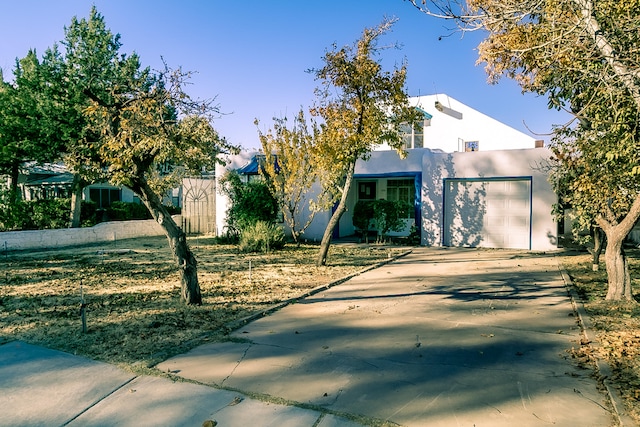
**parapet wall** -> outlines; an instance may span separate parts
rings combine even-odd
[[[128,221],[117,221],[100,223],[92,227],[43,230],[0,232],[0,252],[36,249],[52,249],[114,241],[139,237],[145,237],[160,236],[164,234],[160,225],[154,220],[132,220]],[[179,215],[173,217],[177,224],[182,223]]]

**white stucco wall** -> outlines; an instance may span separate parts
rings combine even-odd
[[[429,246],[442,246],[443,208],[443,179],[448,178],[511,178],[531,177],[532,192],[531,207],[531,250],[552,250],[557,248],[557,226],[551,213],[553,204],[558,200],[547,179],[547,175],[541,168],[552,155],[547,148],[523,150],[506,150],[487,152],[455,153],[426,153],[423,158],[422,197],[422,244]]]
[[[129,221],[117,221],[100,223],[92,227],[78,228],[0,232],[0,250],[15,251],[21,250],[50,249],[101,243],[107,244],[126,239],[141,237],[160,236],[165,235],[162,227],[154,220],[133,220]],[[177,215],[172,217],[177,224],[181,224],[181,217]]]
[[[419,107],[431,115],[430,126],[424,127],[424,147],[432,149],[439,149],[445,152],[451,152],[462,151],[459,141],[479,141],[479,151],[535,148],[536,139],[498,121],[445,94],[436,94],[409,98],[412,105]],[[436,108],[436,101],[443,107],[441,111]],[[381,145],[379,149],[384,150],[390,149],[385,145]]]

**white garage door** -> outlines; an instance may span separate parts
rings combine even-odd
[[[478,247],[530,249],[531,235],[531,179],[458,180],[452,179],[445,182],[443,245],[447,246],[462,247]]]

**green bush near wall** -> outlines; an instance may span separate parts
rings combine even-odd
[[[122,220],[138,220],[151,219],[152,217],[148,209],[144,205],[136,203],[117,201],[111,203],[110,207],[105,211],[109,220],[121,221]]]
[[[70,198],[63,198],[27,201],[10,196],[7,192],[0,191],[0,231],[34,230],[67,228],[70,222],[71,202]],[[142,220],[152,218],[145,206],[135,202],[113,202],[108,209],[99,209],[96,203],[91,201],[81,201],[81,226],[90,227],[106,220]],[[180,213],[180,208],[166,207],[172,215]]]
[[[368,233],[375,230],[378,237],[383,237],[391,231],[397,232],[402,230],[406,225],[404,221],[408,216],[413,207],[408,202],[396,201],[389,201],[382,199],[376,200],[359,200],[354,207],[352,221],[355,228],[363,234],[368,240]]]

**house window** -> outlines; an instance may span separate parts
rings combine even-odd
[[[403,145],[404,149],[423,148],[424,146],[424,127],[428,125],[428,120],[425,120],[423,125],[418,125],[410,126],[406,124],[402,126],[403,138]]]
[[[374,181],[372,182],[358,182],[358,200],[376,200],[376,182]]]
[[[413,179],[391,179],[387,181],[387,199],[390,201],[402,201],[406,202],[410,205],[413,206],[415,202],[415,187]],[[415,217],[414,209],[410,209],[408,217],[411,218]]]
[[[116,201],[120,201],[120,189],[98,188],[90,188],[89,192],[90,200],[96,203],[99,208],[105,208],[109,207],[112,203]]]
[[[464,151],[466,152],[470,152],[479,151],[479,141],[465,141]]]

